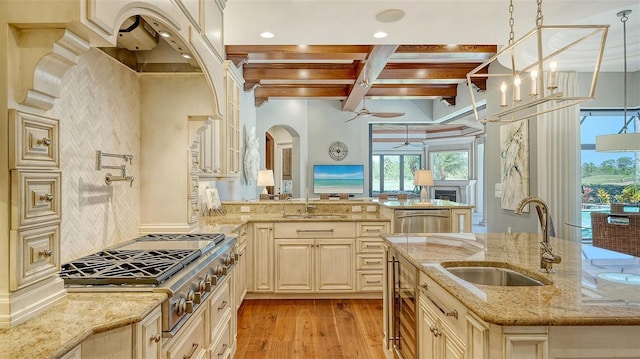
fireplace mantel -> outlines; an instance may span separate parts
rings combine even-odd
[[[441,190],[456,191],[456,202],[466,204],[475,205],[475,198],[476,186],[477,180],[435,180],[434,185],[429,188],[429,198],[435,198],[435,190]]]

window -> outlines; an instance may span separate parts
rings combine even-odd
[[[413,185],[414,171],[420,168],[421,160],[421,155],[396,155],[398,154],[381,155],[377,154],[372,156],[371,167],[371,190],[372,194],[378,194],[384,192],[413,192],[416,187]]]
[[[591,225],[591,212],[596,211],[608,212],[612,203],[626,203],[625,211],[638,211],[638,203],[640,199],[640,187],[638,183],[638,170],[637,165],[640,158],[637,153],[631,152],[595,152],[596,135],[619,133],[622,126],[623,110],[594,111],[584,110],[581,113],[581,165],[582,205],[581,217],[582,237],[583,241],[589,242],[592,238]],[[637,131],[638,111],[627,112],[627,120],[628,132]]]
[[[435,151],[430,153],[430,168],[432,168],[434,180],[465,180],[469,179],[469,152],[465,150],[463,151]]]

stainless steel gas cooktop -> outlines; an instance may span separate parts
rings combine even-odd
[[[174,335],[203,300],[212,293],[235,264],[233,249],[237,238],[227,237],[223,234],[203,234],[149,234],[66,263],[62,265],[60,275],[69,291],[80,292],[139,291],[165,292],[169,298],[162,306],[163,320],[163,332],[168,336]]]

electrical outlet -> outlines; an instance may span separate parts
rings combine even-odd
[[[362,209],[361,206],[354,206],[356,205],[352,206],[352,212],[361,212]]]
[[[376,212],[377,208],[377,206],[367,206],[367,212]]]
[[[507,227],[507,233],[512,233],[511,227]]]
[[[240,212],[245,213],[251,212],[250,211],[250,206],[241,206],[240,208]]]

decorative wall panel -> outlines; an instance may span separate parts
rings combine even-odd
[[[63,79],[61,95],[55,108],[55,117],[60,119],[60,140],[61,168],[63,173],[62,192],[61,259],[62,263],[135,237],[139,220],[140,108],[140,95],[138,75],[105,55],[98,49],[93,48],[80,58],[78,65],[69,70]],[[127,182],[116,182],[109,185],[105,184],[105,175],[109,170],[96,171],[96,150],[112,153],[134,154],[132,165],[127,164],[127,173],[136,177],[131,188]],[[115,165],[125,164],[120,159],[111,158]]]

